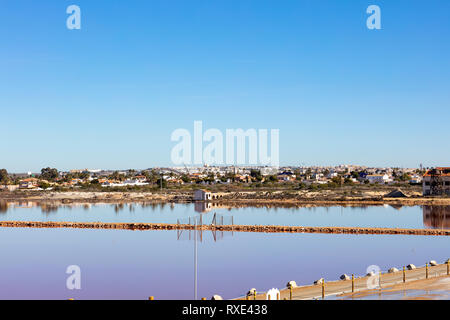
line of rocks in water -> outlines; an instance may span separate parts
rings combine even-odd
[[[0,227],[38,228],[70,228],[93,229],[112,229],[135,230],[204,230],[234,232],[249,232],[272,233],[314,233],[337,234],[376,234],[399,235],[418,235],[441,236],[450,236],[450,230],[440,229],[415,229],[393,228],[346,227],[314,227],[292,226],[281,226],[271,225],[267,226],[261,225],[205,225],[197,226],[186,224],[148,223],[114,223],[92,222],[51,222],[29,221],[0,221]]]

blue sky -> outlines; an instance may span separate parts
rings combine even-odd
[[[142,168],[171,165],[170,152],[175,143],[170,141],[170,135],[177,128],[193,129],[193,120],[202,120],[204,128],[280,129],[280,164],[285,165],[330,165],[348,163],[375,166],[450,165],[450,110],[450,4],[448,0],[414,1],[262,0],[176,0],[124,1],[102,0],[45,1],[1,0],[0,5],[0,107],[2,118],[0,129],[1,152],[0,165],[12,172],[35,171],[48,166],[64,169],[77,168]],[[366,8],[372,4],[380,5],[382,30],[368,30]],[[81,30],[68,30],[66,9],[71,3],[81,7]]]

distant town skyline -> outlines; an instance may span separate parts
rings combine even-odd
[[[223,165],[201,166],[196,165],[188,166],[159,166],[139,168],[133,168],[129,167],[123,168],[65,168],[63,169],[55,167],[54,168],[61,172],[84,172],[88,171],[92,173],[115,171],[121,172],[125,172],[129,170],[136,170],[137,172],[142,171],[156,169],[180,169],[183,171],[195,169],[210,168],[271,168],[270,166],[244,165],[237,165],[233,166]],[[405,167],[387,166],[369,166],[354,164],[340,164],[336,165],[289,165],[279,166],[278,169],[285,168],[336,168],[340,167],[376,169],[420,169],[420,166]],[[10,174],[28,174],[26,173],[36,174],[40,173],[41,169],[52,168],[47,166],[34,171],[11,171],[5,168]],[[422,166],[422,169],[433,168],[431,167]]]
[[[450,1],[339,1],[333,0],[311,1],[286,0],[282,4],[271,1],[172,1],[156,0],[130,5],[124,1],[37,1],[17,0],[0,4],[0,36],[2,40],[0,55],[0,109],[2,113],[0,167],[12,172],[38,172],[46,166],[66,170],[78,168],[140,169],[171,166],[172,132],[179,128],[192,129],[193,121],[200,120],[206,129],[279,129],[279,165],[331,165],[355,163],[372,167],[429,167],[449,165],[450,117],[450,36]],[[381,30],[369,30],[366,25],[368,6],[374,4],[381,8]],[[74,3],[81,8],[81,29],[68,30],[66,8]]]

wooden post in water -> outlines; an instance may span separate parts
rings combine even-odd
[[[255,289],[254,294],[254,300],[256,300],[256,296],[257,294]]]
[[[427,280],[429,275],[428,268],[428,263],[426,263],[426,278]]]
[[[447,266],[447,275],[449,275],[450,273],[450,266],[449,268],[450,264],[450,261],[448,261],[446,262]]]
[[[292,300],[292,286],[289,287],[290,293],[290,300]]]
[[[403,267],[403,283],[407,282],[406,281],[406,274],[405,267]]]

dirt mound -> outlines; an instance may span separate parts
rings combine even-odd
[[[383,196],[386,198],[406,198],[407,196],[402,190],[398,189],[396,189],[385,195]]]

